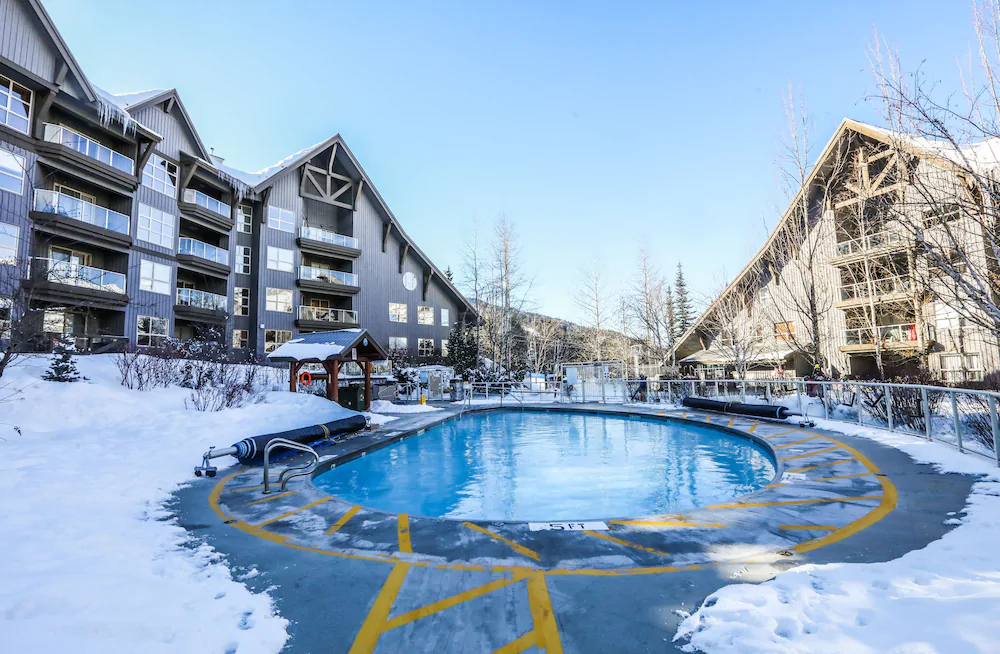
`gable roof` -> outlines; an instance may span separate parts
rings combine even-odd
[[[98,94],[84,73],[50,17],[39,0],[27,0],[28,5],[32,8],[43,28],[52,40],[57,50],[67,65],[69,69],[78,80],[87,100],[94,102],[98,101]]]
[[[172,98],[179,109],[187,126],[191,132],[200,151],[196,154],[205,161],[211,161],[211,154],[206,147],[199,134],[176,89],[176,88],[158,89],[112,95],[118,102],[123,105],[127,112],[133,116],[144,108],[158,104]]]
[[[336,360],[350,360],[350,352],[355,348],[364,350],[363,356],[374,357],[379,361],[388,357],[386,352],[364,328],[350,328],[302,335],[287,341],[266,356],[269,360],[277,362],[295,362]]]

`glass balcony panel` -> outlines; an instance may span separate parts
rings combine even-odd
[[[228,266],[229,264],[229,251],[188,237],[181,237],[179,241],[178,253],[190,255],[194,256]]]
[[[227,217],[231,217],[231,206],[194,189],[185,189],[183,200],[188,203],[197,205],[223,216]]]
[[[50,282],[75,286],[120,294],[126,294],[126,276],[123,274],[70,262],[50,259],[42,259],[46,269],[46,279]]]
[[[900,243],[904,241],[903,235],[896,231],[888,230],[842,242],[836,243],[836,256],[846,256],[860,253],[865,251]]]
[[[198,290],[187,288],[177,288],[177,304],[180,305],[225,312],[227,309],[227,298],[224,296]]]
[[[317,268],[306,266],[300,266],[299,271],[299,279],[305,280],[318,281],[334,284],[356,286],[358,285],[357,276],[356,274]]]
[[[300,227],[300,237],[346,247],[354,248],[358,247],[358,239],[319,228],[306,226]]]
[[[870,295],[876,297],[909,292],[911,288],[911,280],[903,277],[889,277],[874,280],[867,282],[861,282],[843,285],[841,289],[841,301],[856,299],[866,298]]]
[[[877,329],[880,341],[884,344],[903,343],[914,343],[918,341],[916,323],[911,323],[880,326]],[[845,330],[845,341],[847,345],[874,345],[875,341],[873,335],[876,330],[866,327]]]
[[[41,189],[36,189],[34,199],[34,211],[57,214],[123,234],[129,234],[129,217],[123,214],[111,210],[58,192]]]
[[[61,144],[131,175],[134,174],[134,162],[131,158],[119,153],[93,140],[63,126],[45,123],[43,137],[45,141]]]
[[[357,314],[354,310],[349,310],[321,307],[299,306],[299,318],[302,320],[310,320],[340,323],[357,324]]]

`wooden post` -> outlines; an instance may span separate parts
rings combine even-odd
[[[331,382],[333,378],[332,367],[332,363],[328,361],[324,361],[323,366],[326,373],[326,391],[325,395],[327,400],[334,401],[334,388]]]
[[[364,393],[364,411],[371,411],[371,361],[367,360],[364,363],[365,380]]]
[[[293,393],[297,392],[297,375],[299,364],[293,361],[294,362],[290,362],[289,387],[289,391]]]
[[[332,367],[332,382],[328,377],[328,384],[332,384],[332,401],[339,403],[339,375],[340,361],[334,359]]]

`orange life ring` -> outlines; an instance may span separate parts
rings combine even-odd
[[[300,376],[300,381],[303,385],[308,386],[312,384],[312,378],[311,374],[307,371],[303,371]]]

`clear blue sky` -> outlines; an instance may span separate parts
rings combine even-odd
[[[234,166],[255,171],[337,132],[342,134],[411,236],[440,267],[460,268],[462,248],[475,220],[484,228],[504,212],[520,232],[536,309],[560,317],[579,318],[572,296],[578,269],[600,251],[613,285],[628,283],[641,241],[665,270],[682,260],[694,291],[704,295],[739,270],[763,240],[784,205],[774,162],[783,127],[782,94],[790,81],[801,89],[815,119],[815,141],[824,143],[843,116],[878,122],[878,111],[863,100],[873,86],[866,55],[875,27],[896,46],[908,66],[919,65],[957,89],[957,59],[967,57],[973,35],[968,1],[916,0],[905,2],[551,3],[236,1],[43,0],[91,81],[113,93],[176,86],[207,144]]]

